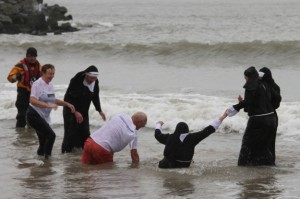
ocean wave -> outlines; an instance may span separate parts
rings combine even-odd
[[[286,53],[295,53],[299,54],[300,50],[300,40],[292,41],[258,41],[260,40],[249,42],[235,42],[205,43],[196,43],[183,40],[176,42],[141,43],[107,43],[100,41],[88,40],[53,40],[53,38],[46,39],[48,38],[41,37],[41,40],[32,40],[28,39],[20,40],[15,40],[7,41],[4,37],[2,42],[1,40],[0,46],[5,47],[26,47],[32,45],[44,47],[70,47],[79,48],[84,50],[88,50],[90,49],[94,50],[111,51],[113,50],[118,51],[125,51],[129,53],[140,52],[140,53],[147,52],[155,52],[154,55],[164,55],[175,54],[182,51],[195,52],[200,52],[198,51],[207,52],[215,52],[215,54],[224,54],[221,52],[236,53],[250,53],[254,52],[261,55],[264,51],[265,54]],[[106,25],[110,26],[111,24]]]
[[[116,26],[112,23],[108,22],[102,22],[95,20],[91,20],[93,21],[77,21],[72,23],[74,24],[71,24],[81,29],[82,28],[90,28],[96,26],[110,27],[108,28]]]
[[[230,63],[239,63],[245,60],[250,63],[257,62],[275,65],[277,67],[297,66],[300,61],[299,52],[300,54],[300,41],[271,41],[267,42],[259,41],[246,42],[242,43],[236,42],[225,42],[212,44],[208,43],[194,43],[187,41],[182,41],[170,43],[166,42],[152,43],[107,43],[100,41],[95,41],[91,39],[77,41],[75,40],[65,40],[42,39],[40,40],[2,41],[0,45],[3,49],[19,47],[25,48],[32,45],[37,46],[39,49],[46,48],[55,52],[58,50],[65,50],[81,54],[84,52],[89,54],[89,56],[99,56],[100,53],[107,57],[119,57],[140,59],[147,58],[156,59],[160,62],[165,61],[167,57],[169,61],[173,60],[182,64],[185,63],[191,65],[203,62],[223,62],[230,59]]]

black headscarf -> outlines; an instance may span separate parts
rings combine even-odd
[[[189,128],[187,124],[184,122],[179,122],[176,127],[174,132],[174,136],[175,135],[179,137],[181,133],[182,134],[187,133],[189,132]]]
[[[92,65],[90,66],[84,70],[77,73],[74,77],[75,80],[79,80],[81,82],[84,78],[86,74],[86,73],[91,72],[98,72],[98,70],[96,66]]]
[[[264,73],[264,74],[262,78],[262,81],[264,81],[270,84],[274,84],[274,80],[272,76],[272,74],[269,68],[265,67],[261,68],[259,71]]]
[[[265,82],[271,86],[272,101],[272,105],[274,109],[276,109],[280,106],[281,98],[282,100],[280,93],[280,88],[275,82],[272,76],[271,70],[269,68],[265,67],[264,67],[259,70],[259,71],[264,73],[264,74],[261,80],[264,82]]]
[[[255,90],[257,88],[259,79],[258,77],[259,77],[258,73],[254,66],[252,66],[250,67],[244,71],[244,74],[248,79],[244,86],[245,89],[248,90]]]
[[[86,69],[83,71],[81,71],[87,73],[90,72],[98,72],[98,70],[96,66],[92,65],[90,66]]]
[[[173,134],[171,134],[166,144],[166,146],[164,152],[164,156],[168,158],[170,161],[174,160],[176,154],[176,150],[181,143],[180,139],[180,135],[189,132],[189,128],[187,124],[184,122],[179,122],[177,125]]]

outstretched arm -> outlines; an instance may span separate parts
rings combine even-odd
[[[225,111],[222,116],[219,117],[219,119],[222,123],[224,119],[228,116],[227,111]]]
[[[71,111],[73,114],[75,111],[75,107],[71,104],[65,101],[58,99],[56,99],[55,101],[55,105],[56,104],[60,106],[64,106],[68,107]]]
[[[210,125],[206,127],[202,130],[198,132],[194,133],[191,134],[192,141],[195,145],[197,144],[204,139],[216,131],[221,124],[223,120],[227,117],[227,115],[226,111],[225,111],[222,116],[213,120]]]

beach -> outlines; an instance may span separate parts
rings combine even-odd
[[[1,132],[0,173],[0,198],[203,198],[207,199],[220,198],[300,198],[300,187],[297,182],[300,176],[300,133],[300,93],[297,89],[300,75],[299,58],[300,47],[299,18],[300,2],[293,0],[282,1],[276,0],[250,1],[222,0],[165,0],[160,2],[153,0],[114,0],[110,1],[92,0],[85,2],[78,0],[48,0],[43,3],[64,5],[73,16],[72,25],[82,30],[76,32],[45,36],[19,35],[0,35],[1,72],[0,77],[0,128]],[[138,131],[138,150],[141,161],[139,165],[132,165],[129,147],[114,155],[114,163],[101,165],[87,166],[80,163],[81,153],[79,149],[70,154],[61,154],[61,145],[63,137],[63,119],[61,107],[51,113],[51,124],[56,134],[52,157],[48,161],[37,156],[38,140],[32,128],[15,129],[15,118],[17,111],[14,105],[16,98],[16,84],[8,83],[6,76],[14,65],[25,56],[26,49],[31,46],[37,48],[39,61],[43,64],[50,63],[55,66],[56,72],[53,82],[56,96],[62,100],[70,80],[75,74],[91,65],[97,66],[99,70],[100,94],[101,106],[108,119],[119,113],[132,114],[137,111],[144,111],[149,116],[146,127]],[[258,68],[267,67],[271,69],[275,80],[281,88],[282,101],[278,110],[279,122],[276,143],[276,166],[238,167],[237,163],[243,135],[248,119],[247,113],[242,111],[233,117],[226,118],[218,130],[196,146],[194,158],[190,168],[178,169],[158,169],[158,163],[163,157],[164,146],[158,143],[154,137],[155,124],[159,120],[164,120],[163,133],[172,133],[177,123],[184,120],[188,125],[193,133],[207,126],[230,106],[237,103],[237,97],[244,94],[244,70],[250,66]],[[105,123],[91,104],[90,113],[90,124],[91,132],[99,128]]]

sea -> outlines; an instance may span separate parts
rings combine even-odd
[[[44,0],[49,6],[57,4],[66,7],[73,18],[70,23],[81,31],[55,35],[50,33],[46,36],[37,36],[22,34],[12,35],[0,34],[0,147],[0,198],[99,198],[103,199],[118,198],[182,198],[229,199],[234,198],[291,199],[300,198],[300,133],[300,94],[299,90],[300,64],[300,1],[295,0],[121,0]],[[12,67],[25,56],[26,49],[32,46],[38,49],[38,59],[42,64],[51,63],[57,68],[53,80],[56,96],[62,100],[71,78],[76,74],[94,64],[99,70],[100,93],[101,105],[108,119],[119,113],[133,114],[138,111],[144,111],[148,116],[147,126],[138,131],[138,152],[140,156],[140,164],[132,166],[129,147],[114,155],[114,163],[88,166],[80,164],[82,150],[77,150],[70,154],[61,154],[61,145],[64,133],[62,111],[61,107],[51,113],[51,124],[56,134],[52,157],[48,160],[36,156],[38,140],[33,128],[15,129],[17,111],[15,107],[16,93],[16,84],[9,83],[6,78]],[[244,94],[244,70],[251,66],[270,68],[275,81],[281,88],[282,102],[278,110],[279,122],[276,144],[276,166],[238,167],[237,162],[243,134],[248,120],[247,114],[241,110],[236,116],[226,118],[217,131],[197,145],[193,161],[190,168],[178,169],[158,169],[158,162],[162,159],[164,147],[154,139],[154,128],[157,121],[161,120],[165,123],[162,129],[163,133],[172,133],[177,123],[183,121],[189,125],[191,132],[196,132],[209,125],[212,120],[223,114],[227,108],[238,102],[238,96]],[[99,128],[105,123],[91,104],[89,115],[91,132]]]

